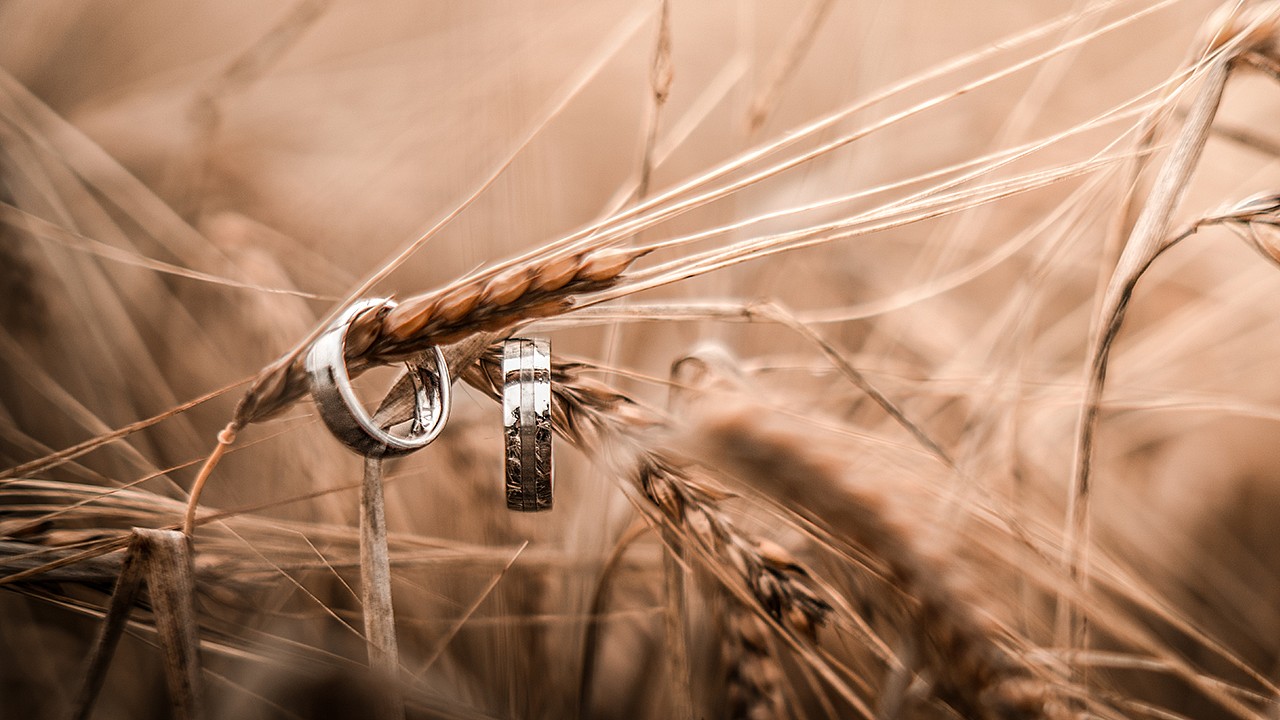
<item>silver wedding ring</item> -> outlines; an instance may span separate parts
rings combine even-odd
[[[353,450],[368,457],[392,457],[406,454],[425,447],[439,435],[449,414],[451,399],[451,383],[445,358],[438,346],[427,357],[432,362],[419,365],[407,363],[414,391],[414,409],[406,435],[391,434],[390,427],[379,427],[360,402],[352,386],[346,363],[345,351],[347,334],[353,320],[361,313],[378,309],[385,311],[395,307],[396,303],[389,299],[376,298],[360,300],[348,307],[313,344],[307,356],[306,367],[311,383],[311,392],[325,424],[338,439]]]
[[[504,344],[503,365],[503,408],[505,447],[505,489],[508,509],[529,512],[551,509],[553,493],[551,404],[551,366],[549,341],[544,339],[511,338]]]

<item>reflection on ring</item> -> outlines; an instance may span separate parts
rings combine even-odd
[[[439,347],[434,347],[423,364],[407,363],[414,390],[414,408],[408,435],[397,435],[378,425],[359,401],[352,386],[346,363],[345,350],[347,333],[353,321],[364,312],[387,312],[397,304],[389,299],[366,299],[351,304],[313,344],[306,359],[306,367],[310,378],[312,395],[324,421],[332,433],[349,448],[368,457],[392,457],[406,454],[422,448],[434,440],[442,430],[449,413],[451,401],[451,383],[445,358]]]

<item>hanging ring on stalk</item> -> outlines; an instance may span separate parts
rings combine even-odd
[[[423,364],[406,363],[414,392],[414,408],[407,434],[393,434],[388,427],[380,427],[361,404],[352,386],[345,355],[347,335],[354,319],[365,311],[395,308],[395,301],[384,298],[358,300],[347,308],[313,344],[307,356],[306,367],[311,383],[311,394],[327,427],[346,446],[367,457],[387,458],[408,454],[431,443],[443,429],[451,404],[451,381],[443,351],[435,345]]]
[[[503,410],[505,449],[504,477],[507,506],[511,510],[531,512],[551,509],[553,502],[550,343],[545,339],[510,338],[504,345],[503,364]]]

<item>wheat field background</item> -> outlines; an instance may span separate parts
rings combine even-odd
[[[551,513],[508,513],[502,498],[502,424],[482,358],[462,376],[445,433],[425,451],[387,465],[386,496],[400,670],[395,681],[408,717],[813,718],[1275,718],[1280,710],[1280,491],[1277,222],[1280,9],[1271,4],[1131,0],[960,3],[827,1],[219,2],[12,0],[0,4],[0,293],[0,717],[68,717],[132,528],[177,528],[198,471],[258,374],[305,339],[355,289],[428,229],[432,237],[364,294],[423,300],[414,348],[495,332],[551,337],[557,364],[556,508]],[[191,542],[206,718],[371,717],[386,684],[367,675],[359,590],[359,458],[337,444],[304,396],[247,421],[208,479]],[[172,716],[150,594],[135,611],[94,709],[95,718]],[[1156,177],[1186,147],[1218,67],[1231,73],[1203,152],[1171,186]],[[1185,190],[1154,241],[1191,235],[1156,257],[1141,254],[1142,210]],[[374,404],[408,352],[395,345],[359,383]],[[485,272],[514,257],[515,275]]]

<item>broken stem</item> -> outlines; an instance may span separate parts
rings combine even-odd
[[[364,625],[370,669],[377,679],[387,683],[387,692],[379,695],[375,717],[379,720],[402,720],[404,716],[403,702],[398,689],[398,675],[399,661],[392,603],[390,566],[382,478],[382,458],[366,456],[361,494],[360,536],[361,586]]]

